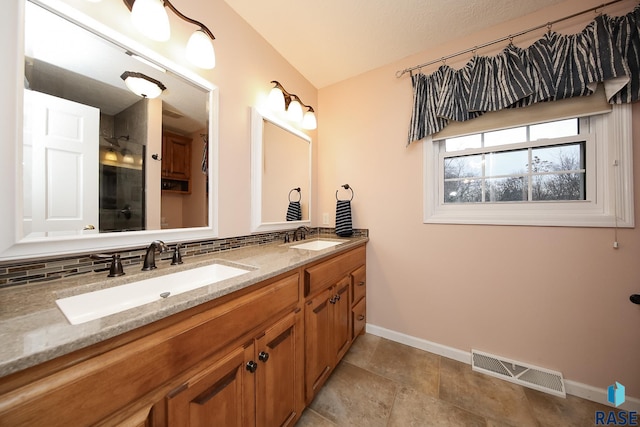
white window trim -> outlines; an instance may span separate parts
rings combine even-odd
[[[428,137],[423,140],[424,223],[553,226],[600,227],[634,227],[633,186],[633,163],[631,121],[631,104],[613,105],[611,113],[592,116],[589,121],[590,131],[595,137],[594,145],[596,153],[596,170],[595,199],[589,190],[588,201],[506,203],[444,204],[440,176],[442,172],[438,144],[434,143],[432,137]]]

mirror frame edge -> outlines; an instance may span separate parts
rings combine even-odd
[[[286,230],[294,228],[302,225],[311,226],[312,198],[312,171],[313,165],[312,161],[313,157],[312,140],[310,136],[303,132],[278,119],[269,111],[264,108],[251,107],[251,165],[251,232],[255,233],[260,232]],[[261,171],[263,147],[263,132],[262,121],[267,120],[279,127],[298,136],[309,143],[309,182],[310,186],[309,203],[309,219],[297,221],[265,222],[262,221],[262,175]]]
[[[161,239],[167,243],[218,237],[219,127],[219,91],[217,86],[199,75],[132,39],[114,30],[66,4],[57,0],[22,0],[14,3],[15,10],[9,9],[3,18],[15,24],[7,26],[15,32],[16,66],[6,68],[7,73],[16,73],[6,80],[13,86],[10,95],[0,102],[0,109],[5,110],[7,123],[14,123],[14,126],[7,126],[7,139],[10,143],[0,158],[0,179],[10,187],[0,199],[11,206],[0,222],[0,262],[27,259],[97,252],[145,246],[154,240]],[[209,193],[208,226],[202,227],[156,230],[131,231],[124,233],[107,233],[81,236],[77,235],[28,241],[22,241],[22,192],[17,190],[22,187],[22,154],[18,147],[22,142],[23,115],[24,53],[25,9],[27,1],[37,4],[61,16],[109,41],[160,64],[168,70],[186,80],[209,91],[209,160]]]

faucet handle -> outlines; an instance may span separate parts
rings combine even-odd
[[[118,277],[124,275],[123,266],[121,262],[121,258],[119,254],[114,254],[112,260],[110,267],[110,271],[108,277]]]
[[[89,258],[101,260],[110,258],[112,259],[108,276],[106,277],[117,277],[125,275],[121,261],[121,258],[119,254],[114,254],[110,255],[106,254],[92,254]]]
[[[183,264],[182,257],[180,251],[181,246],[178,242],[174,248],[171,265]]]

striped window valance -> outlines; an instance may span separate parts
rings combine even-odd
[[[526,107],[534,104],[592,95],[600,82],[604,87],[604,95],[607,102],[613,104],[636,102],[640,97],[640,5],[624,16],[614,17],[604,14],[599,16],[578,34],[563,35],[550,31],[527,48],[523,49],[511,44],[496,56],[474,56],[463,68],[456,70],[444,64],[431,74],[412,73],[413,106],[408,140],[408,144],[441,131],[451,123],[468,121],[488,113],[511,108]]]

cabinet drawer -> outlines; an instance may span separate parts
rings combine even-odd
[[[353,270],[364,264],[366,260],[365,247],[361,246],[343,254],[338,255],[326,261],[305,270],[305,297],[313,295],[341,279],[344,275],[348,274]]]
[[[366,322],[366,299],[362,298],[352,309],[353,323],[353,333],[352,337],[354,338],[358,335],[363,332]]]
[[[353,296],[352,300],[354,303],[358,302],[361,298],[365,296],[366,292],[366,268],[363,264],[361,267],[352,272],[353,286]]]

